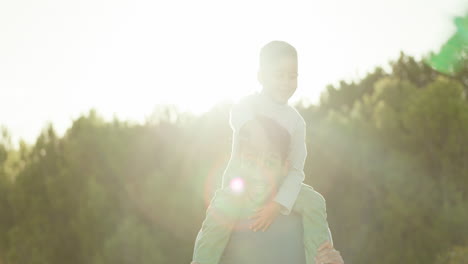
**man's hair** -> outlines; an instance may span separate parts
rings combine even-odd
[[[285,56],[294,57],[297,61],[297,52],[295,48],[287,42],[283,41],[271,41],[262,47],[261,52],[260,50],[259,65],[260,69],[265,69],[269,65],[275,62],[280,58]]]
[[[256,129],[260,128],[262,129],[268,143],[273,149],[278,150],[283,160],[287,158],[289,152],[290,142],[291,138],[289,132],[275,121],[273,119],[260,115],[256,115],[253,119],[246,122],[240,129],[239,134],[241,146],[246,142],[253,140],[256,140],[253,135],[257,133],[253,133],[252,129]],[[260,125],[255,127],[254,124]]]

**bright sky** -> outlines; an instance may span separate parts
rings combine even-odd
[[[52,122],[59,133],[63,133],[73,120],[93,107],[107,119],[115,115],[120,118],[144,121],[159,104],[175,104],[184,110],[201,113],[223,100],[233,100],[259,89],[256,77],[258,52],[263,45],[272,40],[284,40],[294,45],[299,52],[299,88],[292,101],[304,98],[315,104],[326,85],[344,79],[357,79],[376,66],[385,66],[392,59],[396,59],[401,50],[417,57],[438,49],[454,31],[452,17],[464,15],[468,6],[465,0],[393,0],[261,1],[188,0],[184,1],[124,0],[85,0],[75,1],[53,0],[0,0],[0,125],[8,127],[15,142],[21,137],[31,144],[48,121]]]

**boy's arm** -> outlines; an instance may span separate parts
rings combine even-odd
[[[278,191],[278,192],[274,200],[283,206],[281,213],[285,215],[289,215],[300,191],[302,182],[304,181],[305,175],[303,170],[305,161],[307,154],[307,150],[305,141],[306,133],[306,128],[304,120],[301,118],[295,131],[291,138],[291,145],[289,157],[290,167],[289,171]]]
[[[238,138],[239,129],[244,123],[251,119],[252,119],[253,115],[252,111],[249,106],[245,103],[236,104],[232,106],[230,113],[229,122],[232,129],[233,130],[232,141],[231,157],[223,174],[222,183],[223,189],[227,185],[234,175],[233,174],[236,170],[239,159],[239,152],[238,148],[239,142],[238,144],[239,136]]]
[[[238,138],[237,131],[233,131],[232,145],[231,154],[230,158],[222,177],[222,188],[224,188],[228,186],[230,181],[234,176],[234,174],[236,170],[234,169],[238,167],[236,164],[238,164],[239,160],[238,152],[237,147],[238,149],[238,141],[237,143]]]

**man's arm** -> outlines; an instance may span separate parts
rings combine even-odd
[[[290,166],[289,171],[278,191],[274,201],[283,206],[280,213],[287,215],[290,213],[300,191],[302,182],[304,181],[305,175],[303,170],[307,154],[307,149],[305,141],[306,137],[306,128],[304,120],[301,118],[291,138],[291,145],[289,157]]]

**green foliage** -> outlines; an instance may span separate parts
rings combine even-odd
[[[462,84],[454,80],[439,78],[425,86],[420,87],[408,80],[394,77],[382,79],[375,83],[373,94],[360,98],[348,112],[329,111],[326,121],[319,124],[318,132],[311,136],[316,143],[309,147],[312,156],[310,160],[313,185],[325,192],[332,229],[337,226],[338,242],[344,241],[345,255],[350,254],[352,262],[365,263],[432,263],[437,255],[451,245],[467,243],[468,231],[466,224],[468,213],[467,193],[468,127],[468,104],[464,96]],[[334,219],[347,219],[345,223]],[[348,244],[350,237],[354,243]]]
[[[133,125],[116,120],[108,123],[91,110],[89,115],[78,118],[62,138],[57,137],[53,127],[46,128],[32,147],[23,147],[18,151],[1,144],[0,205],[1,213],[0,230],[5,235],[0,238],[0,263],[135,263],[178,263],[189,262],[194,235],[204,214],[204,192],[208,198],[217,186],[228,155],[229,147],[228,107],[219,107],[216,111],[198,119],[196,123],[188,118],[173,120],[163,117],[155,123],[143,125]],[[18,163],[24,164],[19,170],[6,168],[6,164],[13,165]],[[205,186],[204,182],[209,174],[213,180],[213,186]],[[8,184],[7,178],[15,180]]]
[[[468,263],[468,247],[455,246],[447,252],[445,254],[439,255],[437,259],[436,264],[453,264]]]

